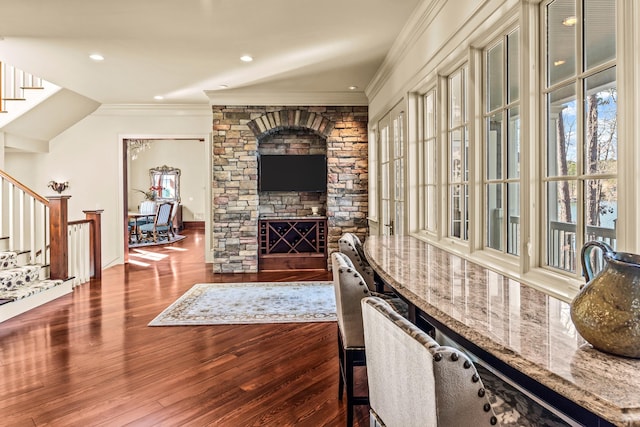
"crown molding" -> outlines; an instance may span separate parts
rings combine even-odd
[[[211,116],[211,107],[207,104],[103,104],[93,113],[94,115],[107,116],[130,115],[143,115],[147,116],[151,115],[162,116],[198,116],[202,115]]]
[[[211,105],[263,105],[296,106],[302,105],[309,106],[368,106],[368,99],[363,92],[355,92],[351,91],[345,92],[336,91],[332,92],[270,92],[248,91],[210,90],[205,92],[209,98]]]
[[[374,98],[391,76],[396,64],[400,62],[407,54],[409,47],[413,46],[418,39],[426,30],[446,3],[446,0],[431,0],[421,2],[411,16],[394,42],[378,70],[365,89],[368,99]]]

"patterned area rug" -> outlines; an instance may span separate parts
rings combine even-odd
[[[176,301],[150,322],[149,326],[201,325],[312,322],[336,321],[335,299],[332,281],[322,282],[269,282],[247,283],[220,283],[196,284]]]
[[[148,241],[144,241],[137,242],[134,238],[129,244],[129,248],[135,248],[151,246],[155,246],[164,245],[177,242],[186,238],[186,236],[182,235],[176,235],[172,237],[163,236],[159,237],[158,242]]]

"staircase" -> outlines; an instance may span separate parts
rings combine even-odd
[[[0,113],[7,113],[7,104],[11,101],[26,101],[25,92],[33,90],[40,90],[44,89],[42,79],[5,63],[0,62],[0,80],[2,83],[0,86]]]
[[[0,323],[10,318],[71,292],[72,286],[70,282],[46,278],[46,270],[40,265],[29,264],[19,265],[19,258],[25,254],[12,251],[1,251],[0,256]]]
[[[67,203],[70,196],[52,196],[47,199],[39,195],[0,169],[0,322],[8,319],[71,292],[74,286],[87,282],[91,278],[99,279],[101,275],[101,254],[100,247],[101,211],[85,211],[85,220],[68,222]]]

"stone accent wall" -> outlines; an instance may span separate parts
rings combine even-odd
[[[345,232],[354,232],[363,238],[367,233],[368,191],[368,135],[367,131],[368,107],[342,107],[213,106],[213,208],[214,272],[256,272],[258,263],[258,219],[261,210],[270,210],[265,206],[285,206],[294,205],[296,214],[317,205],[324,206],[328,220],[328,252],[337,251],[337,240]],[[272,153],[283,151],[314,154],[322,148],[320,142],[325,143],[328,166],[328,192],[316,199],[308,199],[310,193],[270,195],[266,196],[258,194],[257,157],[259,147]]]

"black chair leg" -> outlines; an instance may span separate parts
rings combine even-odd
[[[345,370],[344,351],[343,352],[341,337],[338,330],[338,343],[339,365],[339,381],[338,400],[342,400],[343,396],[344,386],[344,374]]]
[[[354,407],[357,405],[369,405],[368,396],[354,396],[354,388],[355,366],[366,366],[364,349],[350,349],[348,350],[344,348],[342,339],[339,329],[338,331],[339,374],[339,384],[338,397],[341,401],[346,387],[347,403],[347,427],[352,427],[354,419]]]
[[[346,351],[346,364],[345,362],[346,370],[346,379],[345,377],[347,396],[347,427],[353,427],[354,397],[354,371],[353,356],[350,351]]]

